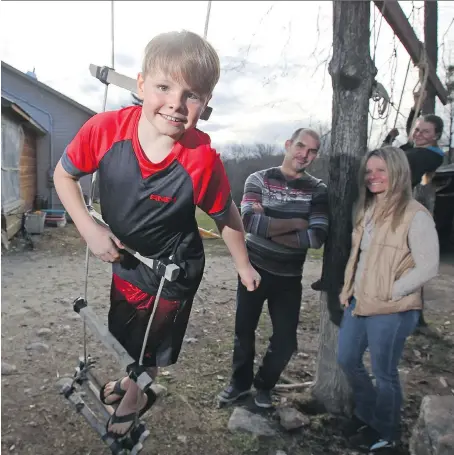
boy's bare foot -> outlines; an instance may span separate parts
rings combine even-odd
[[[128,390],[130,382],[131,381],[129,377],[125,377],[120,380],[115,381],[111,381],[106,384],[101,392],[101,401],[108,405],[114,404],[120,401]]]

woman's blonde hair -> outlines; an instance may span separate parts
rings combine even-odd
[[[220,63],[218,55],[210,43],[206,40],[193,32],[188,31],[174,32],[161,33],[153,38],[146,47],[142,67],[142,72],[144,77],[157,71],[167,74],[178,82],[186,82],[197,94],[207,96],[211,95],[220,77]]]
[[[363,158],[359,170],[358,181],[359,193],[357,202],[355,206],[355,224],[358,225],[362,223],[364,219],[366,211],[373,205],[375,197],[368,189],[366,183],[366,166],[369,159],[374,156],[382,159],[385,163],[387,168],[389,185],[384,197],[383,202],[378,206],[374,216],[375,220],[379,221],[389,217],[392,218],[391,226],[394,231],[401,221],[407,206],[412,197],[411,177],[411,173],[407,157],[402,149],[390,146],[386,146],[375,150],[369,151]]]

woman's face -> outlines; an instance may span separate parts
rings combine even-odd
[[[389,188],[388,171],[385,161],[383,159],[376,156],[373,156],[367,161],[366,166],[365,183],[370,192],[376,195],[384,194]]]

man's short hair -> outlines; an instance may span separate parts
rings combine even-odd
[[[294,141],[299,137],[301,133],[307,134],[309,135],[320,143],[321,141],[319,134],[314,130],[309,128],[300,128],[293,132],[290,140],[293,142]]]

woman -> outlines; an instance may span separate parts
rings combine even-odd
[[[358,448],[368,447],[371,453],[392,453],[399,439],[400,413],[402,398],[398,367],[406,339],[415,330],[422,307],[421,286],[438,274],[439,256],[438,237],[431,213],[412,197],[410,169],[405,153],[401,149],[388,146],[367,153],[362,163],[359,174],[359,196],[355,212],[351,254],[345,270],[345,278],[340,300],[345,309],[339,335],[338,361],[352,386],[355,403],[355,412],[350,427],[351,443]],[[363,363],[363,353],[369,348],[373,375],[377,379],[374,387]]]
[[[433,114],[427,114],[417,118],[412,132],[411,129],[415,115],[421,116],[421,110],[416,114],[418,104],[422,106],[427,95],[425,91],[421,94],[419,91],[414,94],[414,105],[411,109],[410,114],[407,121],[406,130],[409,141],[400,147],[405,153],[409,162],[411,174],[411,178],[414,198],[421,203],[433,214],[436,195],[434,187],[419,184],[424,180],[430,181],[434,173],[443,163],[445,154],[438,144],[443,132],[444,123],[440,117]],[[394,128],[388,135],[382,145],[391,145],[399,134],[398,130]],[[421,312],[419,326],[423,327],[427,326],[423,316],[423,312]],[[424,302],[423,292],[422,288],[422,297]]]

